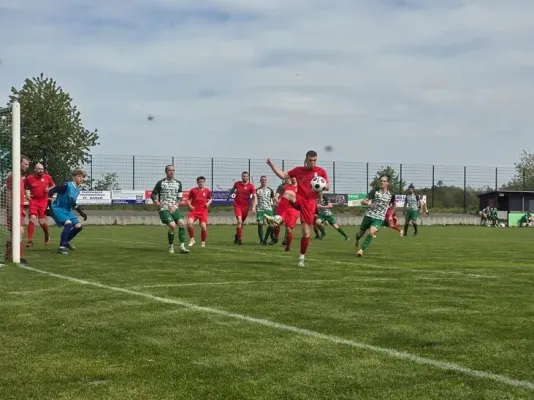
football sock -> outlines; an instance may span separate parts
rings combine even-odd
[[[292,232],[288,232],[287,234],[286,245],[286,249],[290,249],[293,237],[293,236]]]
[[[417,223],[414,223],[413,225],[414,229],[414,233],[417,234],[418,230],[418,226]]]
[[[194,229],[193,227],[189,227],[188,225],[188,232],[189,236],[191,239],[194,238]]]
[[[319,236],[319,231],[317,225],[314,225],[313,230],[314,228],[314,232],[316,236]]]
[[[268,226],[265,233],[265,240],[270,237],[272,241],[274,238],[274,232],[272,227],[270,226]]]
[[[174,241],[174,237],[175,235],[173,231],[169,231],[167,237],[168,235],[168,243],[169,245],[173,245]]]
[[[73,227],[69,234],[68,238],[68,242],[69,242],[82,230],[82,226],[78,227]]]
[[[340,234],[346,238],[347,238],[347,236],[343,229],[340,227],[338,228],[337,229],[337,230]]]
[[[407,235],[409,227],[409,225],[407,222],[404,226],[404,234]]]
[[[185,228],[183,227],[179,227],[178,230],[178,235],[180,244],[183,245],[185,242]]]
[[[238,227],[237,230],[237,236],[238,240],[241,240],[242,238],[243,229],[242,227]]]
[[[47,239],[48,240],[50,236],[49,233],[48,225],[45,223],[41,223],[40,225],[45,235],[45,239]]]
[[[258,234],[260,242],[262,242],[264,239],[263,224],[259,223],[258,226]]]
[[[318,225],[318,227],[317,225],[318,229],[321,233],[321,235],[324,235],[322,236],[326,235],[325,229],[323,225]]]
[[[71,230],[72,230],[72,224],[65,224],[61,233],[60,240],[60,246],[64,246],[63,247],[68,243]]]
[[[35,229],[35,223],[31,221],[30,221],[28,225],[28,241],[32,241]]]
[[[300,253],[301,255],[305,255],[307,251],[308,246],[310,241],[310,237],[302,237],[301,240],[300,249]]]
[[[369,233],[366,237],[364,241],[362,246],[362,250],[366,250],[369,246],[373,238],[371,234]]]
[[[202,242],[206,242],[207,236],[207,229],[201,229],[201,240]]]
[[[278,240],[280,231],[280,227],[279,225],[275,227],[274,232],[274,240]]]

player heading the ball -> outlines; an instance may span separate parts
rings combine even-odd
[[[312,188],[312,180],[317,177],[321,177],[325,180],[324,190],[329,190],[328,176],[325,170],[317,165],[318,154],[313,150],[309,150],[306,154],[305,165],[294,168],[287,172],[274,165],[270,158],[266,162],[272,170],[280,179],[296,178],[298,190],[296,194],[296,200],[300,209],[300,217],[302,228],[302,233],[298,266],[305,266],[305,256],[310,240],[310,233],[314,224],[317,197],[321,194]]]

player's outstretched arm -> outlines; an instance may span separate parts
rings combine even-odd
[[[281,179],[288,179],[289,177],[288,173],[279,168],[274,164],[270,158],[267,159],[267,164],[277,176]]]
[[[234,193],[236,189],[236,185],[234,182],[234,184],[230,190],[229,189],[228,195],[226,201],[229,201],[233,193]]]

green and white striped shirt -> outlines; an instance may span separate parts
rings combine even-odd
[[[273,206],[274,191],[270,187],[266,186],[267,187],[259,187],[256,189],[257,199],[257,205],[256,207],[257,211],[271,211]]]
[[[328,216],[332,216],[332,209],[330,208],[318,208],[318,211],[319,215]],[[328,198],[324,195],[323,195],[318,198],[317,202],[319,205],[326,206],[330,203],[329,202]]]
[[[383,193],[381,190],[376,190],[372,189],[369,193],[366,198],[372,200],[372,204],[376,206],[375,208],[368,208],[365,213],[365,216],[375,219],[379,219],[384,220],[387,211],[390,205],[395,203],[395,195],[388,191]]]
[[[159,211],[169,210],[173,206],[178,206],[180,202],[183,197],[182,188],[182,183],[174,178],[170,181],[165,178],[156,183],[151,195],[151,199],[160,201],[163,204],[159,207]]]
[[[406,195],[405,204],[406,209],[411,210],[418,210],[418,208],[419,196],[414,193],[415,194],[408,194]]]

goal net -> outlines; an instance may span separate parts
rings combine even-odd
[[[12,106],[5,108],[0,108],[0,244],[3,253],[7,242],[11,242],[11,254],[6,254],[14,263],[20,263],[20,240],[21,236],[20,225],[20,212],[11,212],[8,210],[20,210],[20,182],[21,178],[20,157],[20,130],[21,126],[20,117],[20,106],[16,101]],[[8,189],[8,176],[12,170],[12,190]],[[4,254],[0,254],[0,264],[4,264]]]

